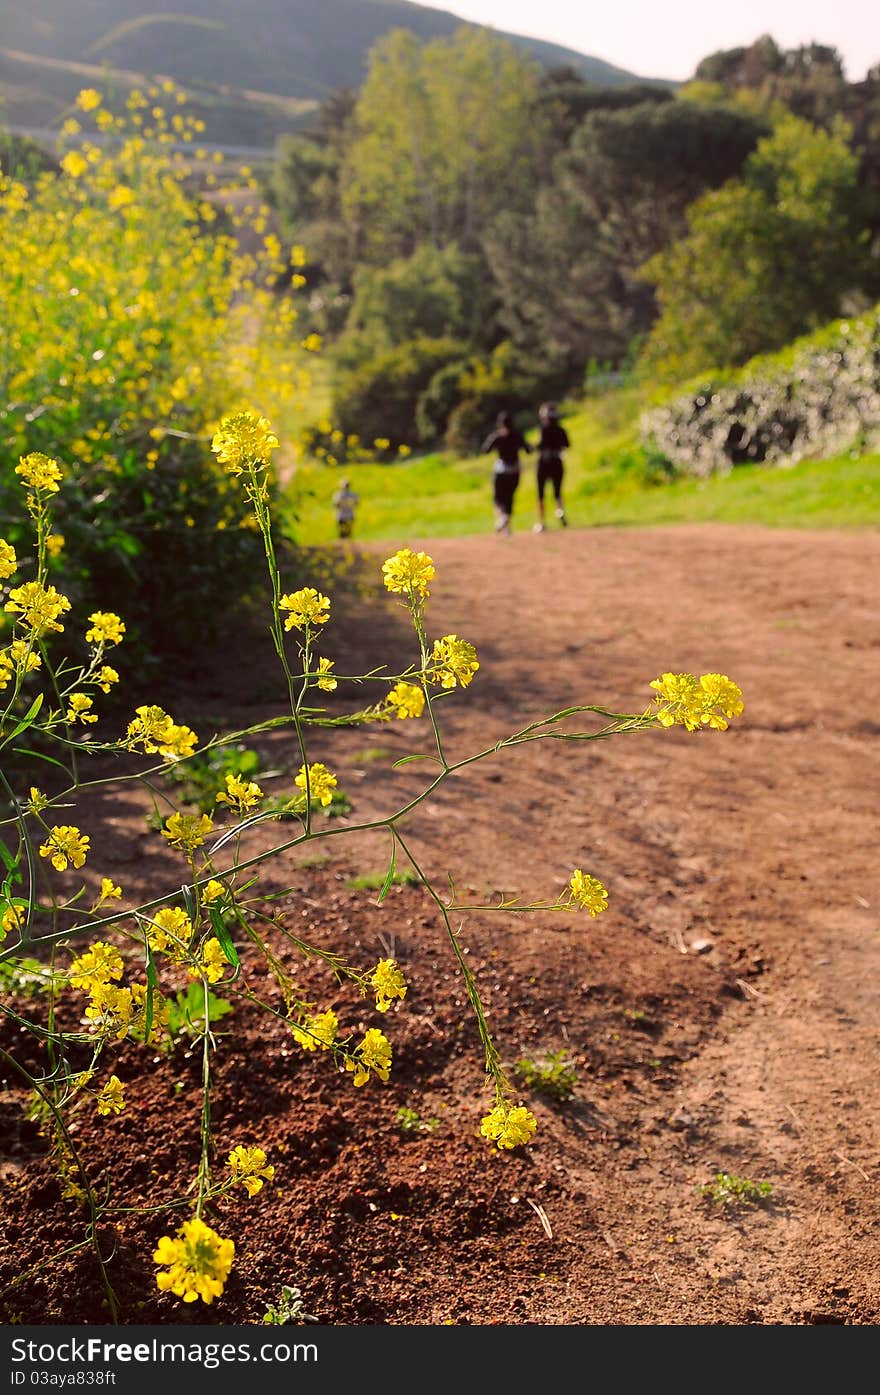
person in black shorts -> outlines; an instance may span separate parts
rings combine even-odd
[[[519,453],[532,451],[536,448],[528,443],[516,429],[509,413],[503,412],[498,415],[495,429],[481,445],[481,454],[493,450],[497,453],[493,473],[493,498],[495,509],[495,531],[503,535],[509,535],[514,496],[520,479]]]
[[[544,402],[538,410],[541,429],[538,446],[537,483],[538,520],[534,526],[534,531],[540,533],[545,531],[546,524],[544,498],[547,486],[551,485],[554,496],[556,517],[562,526],[566,526],[567,522],[562,499],[562,486],[564,470],[563,454],[570,444],[569,437],[559,421],[557,409],[553,402]]]

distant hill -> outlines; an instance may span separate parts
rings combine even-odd
[[[0,122],[29,127],[52,126],[83,83],[106,88],[108,79],[124,89],[149,76],[170,76],[191,92],[208,127],[209,140],[270,147],[278,133],[301,126],[316,103],[338,88],[359,86],[365,74],[367,53],[379,36],[396,27],[407,27],[424,40],[450,35],[465,22],[448,12],[396,0],[158,0],[164,8],[154,11],[140,0],[0,0]],[[593,84],[612,87],[648,80],[596,58],[550,43],[505,33],[505,37],[549,67],[570,66]]]

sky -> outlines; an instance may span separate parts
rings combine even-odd
[[[836,48],[841,56],[848,81],[862,81],[868,68],[880,62],[880,3],[876,0],[737,0],[731,4],[699,0],[577,0],[461,0],[435,0],[431,7],[510,33],[556,42],[644,77],[686,80],[702,58],[718,50],[746,46],[768,32],[784,50],[813,42]]]

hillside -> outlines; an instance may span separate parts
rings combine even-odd
[[[35,0],[25,8],[14,0],[0,0],[0,108],[8,125],[51,126],[86,77],[120,73],[123,87],[129,74],[170,76],[194,92],[203,107],[209,135],[219,140],[271,145],[276,134],[298,125],[306,108],[286,112],[271,101],[274,96],[312,104],[338,88],[358,86],[364,76],[366,55],[376,39],[394,27],[406,27],[425,40],[449,35],[464,22],[449,12],[395,0],[326,0],[319,6],[308,0],[254,0],[246,7],[233,0],[164,0],[161,10],[152,11],[147,0],[90,0],[89,4],[71,4],[69,0]],[[640,80],[635,74],[552,43],[505,35],[548,67],[569,65],[596,85],[621,85]]]

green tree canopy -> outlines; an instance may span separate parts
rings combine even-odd
[[[643,271],[656,288],[661,311],[642,356],[645,363],[665,377],[682,377],[713,367],[730,366],[779,347],[841,314],[846,293],[860,288],[867,275],[865,233],[858,216],[858,158],[849,147],[849,127],[840,120],[828,132],[790,114],[781,118],[748,159],[742,177],[701,196],[688,212],[688,234],[650,259]]]
[[[593,112],[578,128],[567,151],[556,160],[553,178],[539,189],[530,218],[503,213],[486,235],[485,245],[502,300],[501,319],[521,350],[581,372],[591,358],[620,360],[634,337],[646,331],[656,314],[653,290],[637,273],[646,260],[686,230],[685,209],[700,193],[736,175],[768,126],[762,117],[724,105],[652,101],[631,108]]]
[[[483,229],[500,206],[525,208],[531,197],[530,183],[540,139],[533,108],[538,85],[537,66],[512,45],[490,31],[462,26],[453,36],[422,43],[407,29],[391,30],[370,52],[369,68],[354,111],[355,135],[345,154],[341,180],[343,214],[356,233],[362,261],[383,262],[394,256],[409,255],[423,241],[440,247],[456,241],[464,251],[476,250]]]

